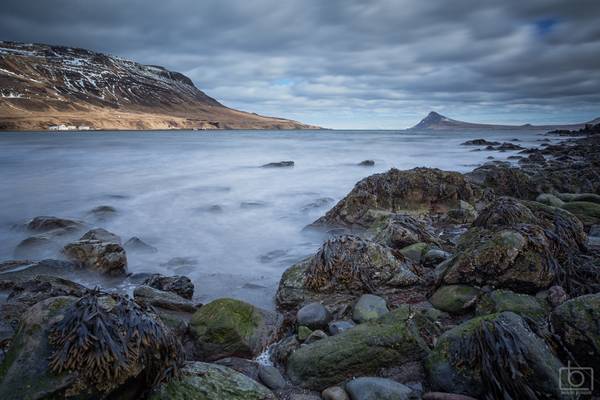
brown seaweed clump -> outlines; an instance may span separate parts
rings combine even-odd
[[[180,342],[150,309],[139,305],[126,297],[115,294],[101,293],[98,289],[87,293],[66,310],[64,318],[51,328],[49,342],[55,349],[50,359],[50,367],[53,373],[61,373],[67,371],[78,372],[78,386],[107,393],[131,378],[141,378],[145,387],[151,387],[177,376],[184,359],[182,348]]]

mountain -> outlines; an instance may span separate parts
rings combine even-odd
[[[0,41],[0,130],[44,130],[61,125],[115,130],[176,129],[309,129],[319,128],[290,120],[257,115],[228,108],[198,89],[188,77],[159,66],[147,65],[82,49],[40,44],[28,44]]]
[[[465,122],[451,119],[436,112],[432,111],[423,119],[417,124],[408,130],[446,130],[467,129],[490,130],[513,130],[532,129],[539,130],[566,129],[572,130],[581,128],[588,124],[593,124],[600,123],[600,118],[587,122],[578,124],[552,125],[541,125],[535,126],[530,124],[520,125],[504,125],[484,124]]]

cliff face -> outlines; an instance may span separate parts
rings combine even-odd
[[[535,126],[530,124],[520,125],[505,125],[483,124],[460,121],[451,119],[436,112],[432,111],[423,119],[418,124],[408,129],[413,130],[443,130],[464,129],[497,130],[511,130],[534,129],[544,130],[559,129],[579,129],[583,127],[587,124],[594,124],[600,122],[600,118],[585,123],[566,125],[551,125]]]
[[[82,49],[36,44],[26,44],[10,42],[0,42],[0,130],[45,130],[54,125],[88,126],[94,129],[298,129],[316,128],[294,121],[242,112],[224,106],[195,87],[188,77],[158,66],[147,65]]]

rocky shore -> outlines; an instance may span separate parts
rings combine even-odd
[[[329,400],[420,399],[431,400],[584,398],[600,394],[600,383],[589,393],[569,380],[572,366],[582,372],[584,389],[591,387],[590,369],[600,365],[600,124],[577,131],[549,132],[566,139],[558,145],[540,139],[540,147],[529,149],[516,144],[472,140],[463,145],[494,151],[519,150],[516,163],[491,161],[466,174],[427,168],[401,171],[394,169],[362,179],[347,196],[309,227],[331,233],[315,254],[291,266],[283,273],[276,296],[277,311],[265,310],[235,299],[222,298],[203,305],[193,302],[195,287],[187,276],[140,276],[131,297],[77,284],[75,279],[83,274],[107,281],[118,281],[127,278],[127,252],[153,252],[157,250],[135,237],[123,242],[116,234],[80,221],[38,216],[22,228],[31,235],[16,248],[15,254],[49,254],[59,248],[63,260],[9,260],[0,263],[0,399],[250,399]],[[95,219],[109,218],[114,209],[91,210]],[[288,161],[266,167],[291,167]]]

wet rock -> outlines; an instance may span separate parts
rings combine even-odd
[[[495,146],[495,150],[506,151],[520,150],[524,150],[525,148],[519,145],[516,145],[512,143],[508,142],[505,142],[500,145],[496,147]]]
[[[331,320],[331,315],[327,309],[321,304],[317,302],[313,302],[304,306],[298,310],[297,315],[297,323],[300,325],[305,326],[311,329],[311,330],[325,328]]]
[[[492,141],[488,141],[484,139],[476,139],[472,140],[469,140],[462,143],[461,144],[461,145],[470,146],[495,146],[500,145],[500,142]]]
[[[323,400],[350,400],[349,396],[343,388],[338,386],[332,386],[322,391],[321,396]]]
[[[461,314],[466,312],[474,306],[480,294],[480,290],[468,285],[447,285],[441,287],[434,293],[430,299],[432,305],[439,310],[454,314]]]
[[[346,383],[345,387],[352,400],[415,400],[419,398],[412,389],[402,384],[389,379],[373,377],[362,377],[351,380]]]
[[[305,326],[301,325],[300,327],[299,325],[297,332],[297,336],[299,341],[303,342],[309,337],[312,332],[313,331],[309,328]]]
[[[452,223],[458,224],[462,224],[469,223],[475,220],[477,216],[477,212],[474,207],[470,204],[466,202],[461,200],[459,203],[459,207],[454,209],[449,210],[447,214],[447,220]]]
[[[273,346],[272,359],[277,363],[281,365],[286,365],[289,357],[295,350],[299,348],[301,344],[298,340],[294,334],[285,338],[280,341]]]
[[[110,232],[102,228],[95,228],[85,233],[79,240],[93,240],[105,242],[110,243],[114,243],[121,244],[121,238],[117,235]]]
[[[165,263],[161,263],[161,266],[174,267],[197,265],[199,261],[195,258],[191,257],[174,257],[169,260]]]
[[[327,338],[328,336],[326,333],[321,330],[315,330],[308,335],[304,341],[304,345],[308,345],[314,342]]]
[[[116,209],[114,207],[106,205],[102,205],[96,207],[91,210],[90,210],[89,214],[93,216],[95,218],[100,221],[105,221],[109,219],[114,218],[118,213]]]
[[[597,367],[600,363],[600,293],[581,296],[567,301],[555,309],[551,316],[552,323],[554,328],[561,338],[563,343],[581,367]]]
[[[579,218],[584,225],[589,226],[600,223],[600,204],[590,202],[576,201],[571,201],[573,202],[568,202],[563,205],[562,208],[570,212]]]
[[[52,260],[48,259],[37,262],[33,262],[25,260],[21,260],[9,261],[0,263],[0,282],[8,283],[10,287],[15,284],[33,279],[39,275],[50,275],[60,277],[74,277],[78,275],[78,269],[76,264],[71,262],[59,260]]]
[[[17,258],[42,259],[53,255],[56,251],[58,245],[57,242],[44,235],[36,236],[29,237],[21,241],[16,247],[13,255]]]
[[[398,214],[394,214],[385,217],[383,222],[377,225],[374,229],[376,234],[374,240],[378,243],[398,250],[417,243],[424,243],[439,244],[439,240],[435,236],[429,227],[424,223],[411,216]]]
[[[536,199],[536,201],[550,206],[557,207],[561,207],[565,204],[564,203],[561,199],[551,194],[547,193],[544,193],[539,195]]]
[[[340,320],[337,321],[333,321],[328,324],[328,330],[329,334],[333,336],[352,328],[357,325],[352,321]]]
[[[28,280],[16,282],[12,285],[12,290],[8,298],[11,302],[24,304],[30,306],[52,297],[71,296],[80,297],[84,295],[87,289],[83,286],[70,280],[50,275],[38,275]]]
[[[194,292],[194,285],[188,277],[182,276],[172,276],[168,277],[160,274],[154,274],[144,280],[143,284],[163,291],[172,292],[180,296],[185,299],[191,300]]]
[[[428,215],[434,213],[444,213],[453,208],[457,207],[460,199],[472,203],[475,199],[473,188],[464,178],[462,174],[426,168],[417,168],[406,171],[392,169],[385,173],[376,174],[366,178],[357,183],[352,191],[324,216],[316,221],[313,225],[318,226],[369,227],[373,222],[374,217],[377,213],[369,212],[374,210],[380,213],[394,213],[416,215]]]
[[[413,285],[419,283],[420,279],[411,269],[412,263],[399,257],[394,256],[390,250],[375,243],[353,236],[341,236],[326,241],[316,254],[294,265],[284,272],[279,285],[277,295],[277,303],[284,308],[293,308],[303,303],[329,298],[331,293],[335,292],[336,296],[342,295],[351,298],[364,293],[382,294],[392,292],[396,289]]]
[[[310,203],[309,203],[302,207],[302,211],[305,212],[324,207],[334,202],[334,199],[329,197],[322,197],[324,198],[319,198]]]
[[[142,253],[146,253],[150,254],[158,252],[157,248],[146,243],[137,237],[132,237],[126,241],[123,246],[127,251]]]
[[[176,399],[203,400],[223,399],[232,400],[276,400],[275,396],[269,389],[240,373],[221,365],[198,362],[188,362],[182,370],[182,378],[161,386],[154,394],[150,396],[150,400],[172,400]]]
[[[415,243],[400,250],[400,253],[407,258],[418,264],[421,263],[423,256],[431,247],[426,243]]]
[[[500,289],[484,294],[478,301],[476,312],[477,315],[487,315],[506,311],[510,311],[523,317],[528,318],[539,324],[545,323],[546,315],[546,310],[542,303],[534,296],[513,292],[509,290]]]
[[[279,162],[274,162],[262,165],[263,168],[277,168],[288,167],[292,167],[295,165],[294,161],[281,161]]]
[[[493,189],[495,194],[501,196],[512,196],[522,199],[535,199],[539,193],[536,189],[536,185],[528,175],[519,168],[497,164],[490,163],[477,168],[469,173],[465,174],[465,178],[470,182],[474,184]]]
[[[259,379],[259,368],[260,366],[257,362],[237,357],[228,357],[214,361],[214,363],[227,367],[239,372],[253,380],[258,381]]]
[[[357,165],[362,166],[374,166],[375,164],[374,160],[363,160]]]
[[[432,389],[452,393],[458,393],[478,398],[488,395],[498,398],[509,396],[513,398],[525,398],[525,393],[534,393],[545,398],[561,398],[559,369],[563,366],[544,341],[535,335],[520,316],[510,311],[472,319],[444,333],[438,340],[434,349],[427,359],[426,366]],[[496,365],[504,365],[497,369]]]
[[[117,243],[104,242],[97,240],[81,240],[66,245],[63,249],[63,254],[72,261],[80,264],[86,268],[105,274],[113,276],[124,275],[127,269],[127,260],[125,251],[122,246]]]
[[[32,219],[27,225],[27,230],[34,232],[42,233],[54,230],[59,229],[74,231],[79,231],[85,229],[85,224],[80,221],[66,219],[49,216],[40,216]]]
[[[194,344],[199,357],[208,360],[214,360],[225,357],[234,356],[245,358],[257,357],[270,343],[275,341],[282,324],[282,318],[279,314],[261,309],[238,300],[230,299],[217,299],[205,305],[195,312],[190,323],[190,329],[194,340]]]
[[[430,268],[434,267],[451,257],[451,254],[445,251],[438,249],[429,249],[424,255],[423,258],[423,265]]]
[[[359,299],[354,306],[353,309],[352,319],[359,324],[377,319],[383,315],[389,312],[386,301],[381,297],[369,294],[364,294]]]
[[[281,374],[278,369],[272,366],[266,366],[262,365],[259,367],[258,374],[261,382],[267,387],[273,390],[278,390],[282,389],[286,386],[286,382]]]
[[[569,296],[561,286],[556,285],[549,288],[548,290],[541,292],[535,295],[538,299],[545,300],[550,307],[554,308],[558,306],[568,300]]]
[[[566,202],[590,202],[600,204],[600,195],[592,193],[559,193],[557,196],[562,200]]]
[[[133,294],[134,298],[138,303],[142,303],[163,309],[194,313],[196,309],[192,302],[172,292],[163,291],[149,286],[143,285],[135,288]]]
[[[344,332],[301,347],[289,357],[287,367],[288,376],[294,384],[317,390],[322,390],[331,385],[336,384],[354,376],[372,374],[382,368],[422,359],[429,351],[425,340],[420,332],[434,334],[436,330],[431,321],[418,311],[411,311],[406,305],[399,308],[374,321],[364,323]]]

